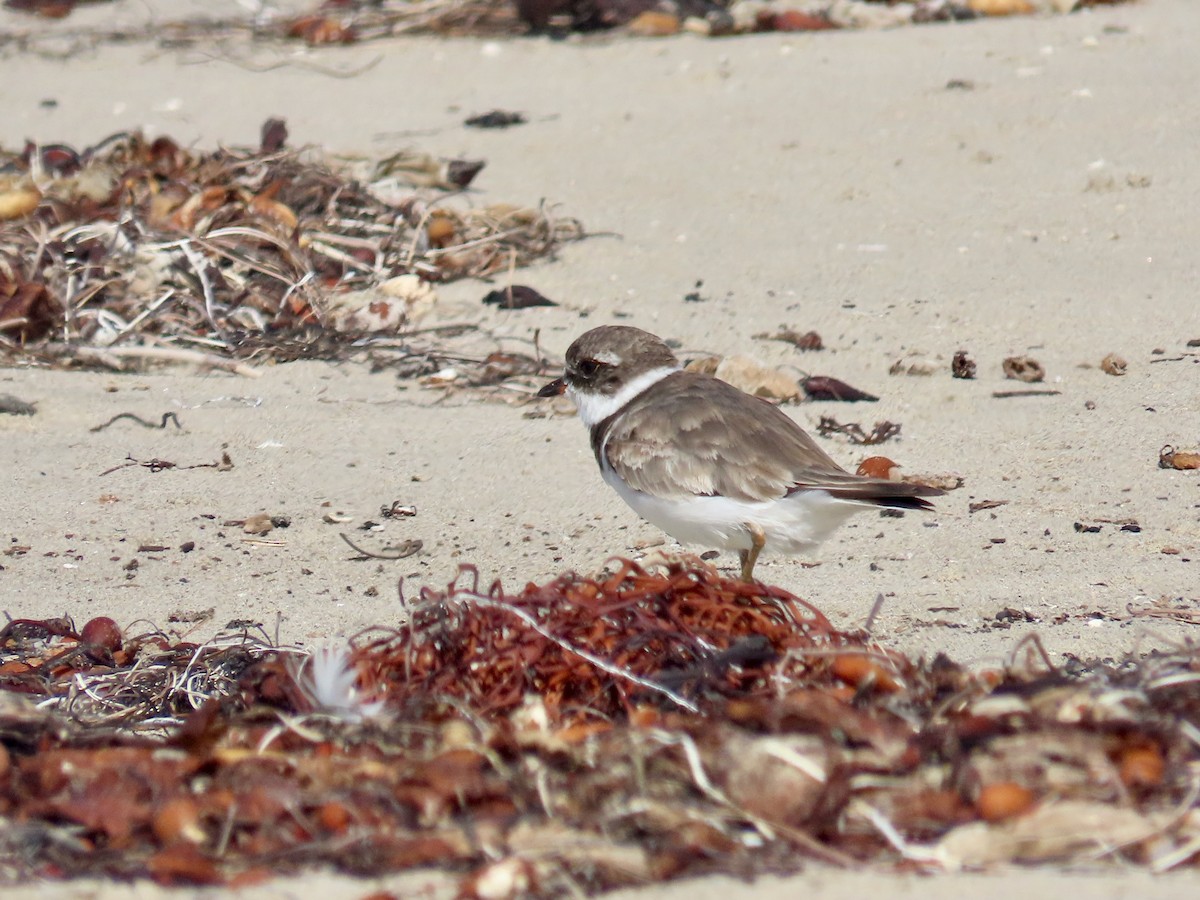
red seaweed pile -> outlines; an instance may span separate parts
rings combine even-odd
[[[934,870],[1111,859],[1160,871],[1193,864],[1200,853],[1197,768],[1200,757],[1200,657],[1190,650],[1061,672],[1034,651],[1004,669],[972,671],[944,657],[916,661],[879,648],[866,634],[838,631],[813,607],[780,589],[735,582],[696,560],[684,560],[650,571],[626,562],[596,579],[570,575],[508,595],[498,583],[483,592],[469,569],[444,591],[426,591],[410,605],[408,624],[312,651],[274,645],[253,623],[240,622],[202,645],[160,631],[127,638],[111,619],[96,618],[79,630],[68,620],[13,620],[0,633],[0,878],[149,877],[165,884],[244,884],[307,865],[377,876],[426,866],[457,874],[462,896],[562,896],[709,872],[792,872],[811,860],[847,867],[875,865]]]

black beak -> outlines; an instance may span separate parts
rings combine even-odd
[[[562,395],[565,391],[567,386],[564,378],[558,378],[542,387],[537,393],[537,398],[547,398]]]

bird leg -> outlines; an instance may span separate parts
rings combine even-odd
[[[751,549],[739,551],[742,569],[741,574],[742,580],[748,583],[753,583],[753,570],[760,553],[765,545],[766,535],[762,528],[753,522],[745,522],[745,526],[751,535]]]

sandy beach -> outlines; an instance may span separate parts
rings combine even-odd
[[[192,145],[253,144],[266,117],[286,118],[293,142],[376,158],[410,145],[435,155],[488,161],[474,186],[481,202],[553,203],[597,235],[516,276],[561,305],[508,312],[479,302],[496,285],[467,280],[444,286],[432,323],[476,322],[509,347],[539,346],[555,359],[586,328],[624,322],[679,341],[683,356],[744,354],[775,367],[838,378],[880,397],[878,404],[801,403],[785,409],[810,432],[824,414],[845,421],[902,423],[900,439],[880,449],[910,472],[963,478],[929,516],[858,517],[809,560],[766,558],[756,574],[816,603],[839,626],[859,625],[882,594],[874,632],[889,647],[973,663],[1003,663],[1033,634],[1054,660],[1112,658],[1193,641],[1195,625],[1146,613],[1162,601],[1200,605],[1200,473],[1159,468],[1163,445],[1197,450],[1200,436],[1200,276],[1193,253],[1200,238],[1200,178],[1190,149],[1200,131],[1198,7],[1187,0],[1150,0],[1062,16],[1013,18],[901,29],[660,40],[398,40],[325,50],[215,47],[210,54],[102,44],[63,61],[7,50],[0,96],[0,144],[13,149],[29,139],[86,145],[120,129],[140,128]],[[397,620],[398,593],[447,584],[464,563],[513,587],[670,545],[601,482],[582,425],[517,391],[485,402],[351,364],[300,362],[263,367],[261,379],[175,366],[137,374],[0,369],[0,391],[37,405],[35,416],[0,416],[2,544],[27,550],[0,557],[0,609],[15,617],[111,615],[124,625],[144,619],[203,639],[231,620],[252,620],[283,641],[307,644]],[[882,896],[1052,896],[1069,888],[1097,898],[1180,896],[1197,889],[1196,876],[1030,871],[923,879],[822,869],[795,879],[742,883],[721,879],[619,892],[619,897]],[[399,562],[360,561],[340,538],[396,501],[418,510],[360,538],[373,545],[419,538],[423,551]],[[255,888],[245,895],[357,897],[388,884],[324,876]],[[993,393],[1031,386],[1004,379],[1003,358],[1036,357],[1054,394],[997,399]],[[152,886],[61,885],[5,891],[8,896],[159,896]],[[524,111],[530,123],[504,132],[463,129],[464,117],[494,108]],[[783,327],[821,333],[826,350],[802,354],[787,344],[754,337]],[[260,543],[224,523],[259,513],[291,520]],[[129,457],[208,465],[228,453],[231,470],[119,468]],[[154,419],[174,411],[183,428],[148,431],[127,421],[89,431],[123,411]],[[831,437],[821,444],[849,469],[874,451]],[[975,380],[952,379],[949,359],[963,349],[979,364]],[[930,375],[892,374],[893,363],[920,358],[939,364]],[[1128,361],[1124,376],[1106,374],[1100,361],[1114,352]],[[85,25],[99,10],[86,8],[46,29]],[[157,2],[119,15],[165,16]],[[32,25],[4,10],[0,29]],[[397,891],[421,891],[425,882],[406,875]]]

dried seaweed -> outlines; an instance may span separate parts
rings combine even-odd
[[[498,583],[483,591],[469,568],[444,591],[423,590],[406,625],[312,652],[275,645],[260,628],[240,622],[204,645],[158,631],[123,640],[111,621],[13,620],[0,631],[0,868],[5,878],[149,877],[165,884],[239,884],[305,864],[370,876],[430,865],[460,872],[462,896],[565,896],[710,872],[788,872],[814,858],[845,867],[869,862],[930,870],[1111,859],[1160,871],[1194,864],[1200,852],[1196,770],[1200,755],[1200,657],[1194,649],[1056,671],[1042,651],[999,670],[970,671],[946,658],[914,661],[876,646],[866,634],[838,631],[815,608],[779,589],[730,580],[687,558],[650,572],[626,561],[596,579],[570,575],[508,595]]]
[[[363,651],[370,661],[363,674],[374,692],[401,706],[443,697],[449,714],[464,702],[481,715],[511,714],[532,693],[540,697],[551,722],[558,724],[623,717],[641,701],[664,697],[679,708],[694,712],[708,699],[725,695],[748,696],[771,691],[760,664],[791,653],[783,672],[804,664],[798,654],[819,647],[829,649],[834,629],[823,615],[780,589],[732,582],[719,577],[714,569],[677,567],[664,574],[650,574],[627,562],[603,582],[568,574],[542,587],[530,585],[518,597],[506,597],[498,583],[483,593],[471,572],[471,587],[452,586],[445,595],[426,591],[411,610],[411,621],[400,630],[371,641]]]
[[[129,43],[151,40],[160,47],[175,49],[220,48],[236,41],[274,42],[301,41],[311,45],[355,44],[405,34],[474,35],[478,36],[516,34],[525,30],[509,0],[340,0],[336,4],[314,0],[311,11],[292,16],[244,14],[199,16],[191,18],[165,18],[149,23],[139,22],[123,25],[56,29],[48,35],[27,28],[0,33],[0,48],[67,56],[102,43]],[[54,0],[69,13],[76,0]]]
[[[899,435],[901,431],[901,424],[888,421],[877,422],[868,434],[858,422],[844,423],[838,422],[836,418],[828,416],[821,416],[817,428],[818,433],[823,437],[828,437],[835,434],[841,434],[846,436],[852,444],[861,445],[875,445],[883,443]]]
[[[520,34],[530,31],[589,31],[624,26],[632,36],[661,36],[679,33],[684,18],[697,23],[689,32],[718,35],[767,31],[821,31],[830,29],[893,26],[1031,13],[1040,7],[1020,0],[923,0],[898,6],[885,0],[810,0],[797,9],[736,11],[734,0],[680,0],[665,7],[653,0],[593,0],[587,3],[564,0],[330,0],[314,0],[309,10],[295,15],[266,16],[260,13],[167,20],[123,26],[56,30],[49,35],[26,29],[0,34],[0,50],[13,48],[65,57],[102,42],[119,43],[153,40],[160,46],[176,49],[229,44],[240,39],[264,43],[302,41],[312,46],[348,45],[412,34],[491,36]],[[82,0],[7,0],[7,6],[52,18],[66,18]],[[1077,0],[1057,6],[1062,13],[1077,7],[1119,3],[1125,0]]]
[[[412,325],[435,305],[434,282],[507,272],[553,254],[559,245],[585,235],[578,221],[556,215],[550,207],[470,206],[457,190],[482,164],[457,166],[406,150],[376,165],[335,160],[316,150],[281,149],[190,151],[163,136],[153,141],[123,132],[79,153],[62,145],[30,145],[21,152],[0,155],[0,193],[30,193],[35,203],[25,212],[0,222],[0,350],[7,358],[114,367],[148,360],[191,361],[255,375],[246,360],[343,357],[366,349],[403,357],[437,355],[438,344],[415,338]],[[280,122],[264,128],[264,148],[273,148],[284,138]],[[409,336],[390,345],[379,340],[390,335]]]

